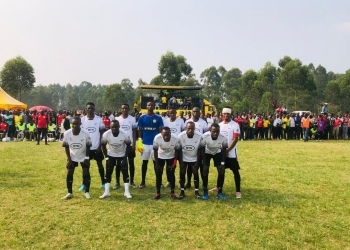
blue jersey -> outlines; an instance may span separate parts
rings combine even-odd
[[[138,125],[139,129],[142,129],[142,136],[143,144],[148,145],[153,145],[153,141],[155,137],[159,132],[159,128],[164,126],[161,116],[155,114],[151,116],[148,116],[147,114],[143,114],[145,115],[140,116],[138,121]]]

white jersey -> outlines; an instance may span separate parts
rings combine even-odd
[[[176,137],[180,134],[179,133],[183,131],[185,127],[183,119],[179,118],[176,118],[175,121],[171,121],[170,118],[163,121],[164,122],[164,126],[169,127],[172,135],[175,135]]]
[[[221,122],[219,123],[220,129],[220,133],[225,136],[226,136],[228,145],[229,146],[235,138],[239,138],[240,134],[240,129],[239,124],[233,121],[231,121],[228,123]],[[237,158],[237,144],[229,153],[227,157],[232,158]]]
[[[185,127],[187,123],[191,121],[192,122],[194,122],[195,125],[195,132],[200,133],[198,134],[202,135],[209,130],[208,127],[207,123],[203,119],[199,118],[200,119],[196,122],[192,121],[194,120],[191,118],[186,121],[185,125]]]
[[[154,150],[158,150],[158,158],[163,159],[173,159],[175,156],[175,150],[179,150],[180,148],[178,138],[172,135],[169,141],[169,142],[164,141],[164,140],[161,134],[159,134],[155,136],[153,143],[153,148]]]
[[[89,120],[87,116],[82,117],[81,120],[81,128],[82,128],[87,131],[90,135],[90,136],[92,143],[91,150],[96,150],[100,145],[100,132],[102,132],[105,130],[105,126],[102,120],[102,118],[96,115],[95,115],[93,119],[91,120]]]
[[[199,149],[202,138],[201,134],[195,133],[194,134],[192,138],[188,138],[188,137],[185,130],[179,134],[178,139],[179,139],[179,143],[182,149],[182,153],[183,161],[186,162],[197,162],[197,157],[198,149]]]
[[[123,118],[122,115],[119,116],[114,119],[118,120],[118,121],[120,125],[120,130],[121,130],[127,134],[130,138],[131,142],[131,146],[132,146],[134,142],[133,141],[133,130],[136,130],[137,128],[135,117],[128,115],[128,117],[127,118]]]
[[[211,118],[207,117],[207,125],[209,129],[210,127],[214,122],[213,118],[209,117]]]
[[[90,138],[89,133],[83,130],[82,129],[78,135],[73,135],[72,129],[68,129],[64,134],[62,145],[64,147],[69,147],[71,160],[75,162],[82,162],[85,160],[86,154],[86,149],[91,146],[91,142]]]
[[[106,145],[108,144],[107,155],[113,157],[123,157],[125,156],[126,146],[131,144],[131,141],[129,136],[124,132],[120,130],[119,129],[119,133],[117,137],[113,136],[111,129],[103,133],[101,144]]]
[[[212,139],[210,131],[207,132],[202,135],[201,147],[205,147],[205,153],[207,154],[216,155],[214,154],[220,153],[222,148],[227,148],[227,139],[223,134],[219,134],[217,139],[215,140]]]

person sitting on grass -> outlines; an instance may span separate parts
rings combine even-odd
[[[73,190],[72,192],[74,170],[78,165],[80,163],[83,173],[83,183],[85,187],[85,194],[84,194],[87,199],[91,198],[89,191],[90,186],[91,178],[89,170],[90,166],[90,161],[89,159],[91,143],[90,135],[86,132],[80,128],[81,124],[81,120],[80,117],[74,117],[72,120],[72,128],[66,131],[64,135],[62,146],[65,147],[65,152],[67,157],[67,161],[66,165],[67,169],[66,183],[68,192],[65,196],[60,199],[65,200],[73,198]]]

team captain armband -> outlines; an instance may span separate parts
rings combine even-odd
[[[234,132],[233,135],[234,138],[239,138],[240,137],[240,133]]]

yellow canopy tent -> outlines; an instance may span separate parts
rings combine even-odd
[[[6,110],[15,109],[26,109],[27,107],[27,105],[19,101],[12,97],[8,94],[0,87],[0,109]]]

